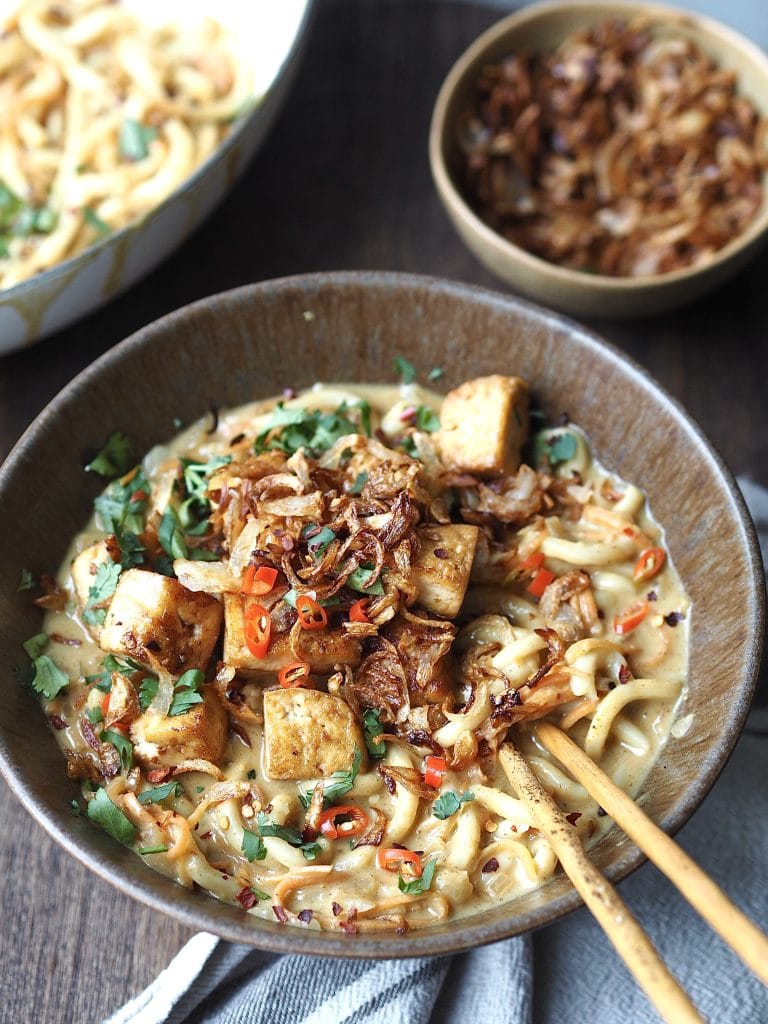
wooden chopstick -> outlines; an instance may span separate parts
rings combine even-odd
[[[730,899],[714,881],[662,830],[561,730],[550,723],[540,722],[535,732],[542,743],[588,791],[598,803],[672,883],[713,929],[734,951],[764,984],[768,984],[768,938]]]
[[[510,744],[505,744],[499,751],[500,761],[513,787],[528,809],[531,816],[551,844],[563,868],[627,966],[662,1018],[670,1024],[702,1024],[703,1020],[685,992],[664,964],[650,939],[614,889],[587,857],[577,833],[538,780],[523,755]]]

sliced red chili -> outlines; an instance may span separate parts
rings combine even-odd
[[[261,605],[257,603],[251,603],[246,606],[245,613],[245,636],[246,644],[251,654],[256,658],[260,659],[265,657],[269,649],[271,636],[271,618],[269,612]]]
[[[318,820],[321,833],[330,839],[345,838],[352,838],[362,834],[367,830],[369,823],[369,818],[365,811],[354,805],[333,807],[321,813]],[[347,820],[338,822],[339,817]]]
[[[647,615],[649,608],[648,602],[644,600],[632,606],[624,612],[614,617],[613,622],[613,630],[616,634],[623,635],[632,631],[640,625]]]
[[[633,573],[633,577],[635,581],[645,581],[649,580],[658,574],[662,568],[666,559],[666,555],[663,549],[659,547],[652,547],[642,551],[636,564]]]
[[[263,566],[249,565],[244,576],[242,586],[242,593],[251,596],[262,596],[270,592],[273,588],[278,576],[278,570],[268,566]]]
[[[324,628],[328,622],[328,618],[326,610],[313,598],[308,595],[301,595],[296,598],[296,610],[297,610],[301,627],[306,630],[315,630]]]
[[[427,785],[436,789],[441,786],[447,767],[447,763],[445,759],[441,757],[430,755],[425,758],[424,767],[424,777]]]
[[[519,567],[521,570],[528,571],[535,570],[541,568],[545,557],[542,552],[534,552],[521,561]]]
[[[377,849],[376,860],[377,866],[382,869],[394,872],[399,871],[402,866],[407,864],[415,877],[422,876],[422,862],[421,857],[418,853],[405,849],[381,847]]]
[[[282,687],[287,688],[298,686],[302,686],[308,684],[311,667],[309,663],[302,661],[296,661],[282,668],[278,673],[278,681]]]
[[[351,622],[370,624],[367,612],[370,602],[370,598],[364,598],[354,602],[350,608],[349,618]]]
[[[556,577],[554,573],[549,570],[541,567],[536,573],[526,589],[530,593],[535,597],[540,598],[546,588]]]

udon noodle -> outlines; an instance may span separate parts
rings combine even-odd
[[[83,783],[78,809],[165,874],[259,916],[308,928],[401,932],[496,905],[544,883],[557,869],[554,853],[498,767],[497,750],[509,735],[587,844],[597,840],[609,825],[594,800],[556,764],[536,739],[536,721],[544,716],[560,725],[627,791],[636,794],[666,739],[686,678],[688,602],[641,491],[596,464],[586,438],[574,425],[542,426],[528,438],[528,387],[520,378],[493,376],[466,383],[443,398],[418,386],[319,386],[297,397],[241,407],[195,424],[130,469],[125,437],[114,435],[91,468],[115,478],[96,502],[96,512],[39,601],[49,609],[43,634],[27,642],[35,679],[72,776]]]
[[[100,0],[20,0],[12,13],[0,18],[0,287],[7,288],[64,260],[153,209],[212,154],[253,94],[251,74],[228,32],[213,20],[155,27],[144,23],[118,3]]]

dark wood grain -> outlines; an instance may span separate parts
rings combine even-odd
[[[205,294],[250,281],[310,270],[361,268],[410,270],[500,287],[461,246],[434,195],[427,164],[426,139],[431,106],[442,76],[467,43],[498,16],[496,11],[464,4],[330,0],[322,3],[296,87],[262,154],[213,219],[149,279],[84,322],[0,363],[0,455],[4,455],[37,412],[79,370],[122,337],[165,312]],[[170,919],[159,918],[107,886],[64,853],[31,821],[5,785],[0,786],[2,897],[5,919],[1,938],[0,1018],[11,1021],[98,1021],[153,978],[190,934]],[[762,257],[730,284],[689,309],[656,320],[630,324],[592,324],[641,362],[689,409],[733,469],[768,484],[768,415],[766,409],[768,290],[765,286],[768,256]],[[669,460],[685,460],[685,452],[669,450]]]

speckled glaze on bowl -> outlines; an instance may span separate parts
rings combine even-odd
[[[191,423],[212,405],[228,406],[279,393],[284,386],[305,387],[316,381],[392,381],[392,356],[405,353],[423,375],[436,364],[445,368],[445,390],[479,373],[506,372],[526,376],[543,407],[554,415],[564,409],[589,432],[596,455],[605,465],[645,488],[693,604],[690,693],[681,713],[694,715],[685,737],[671,740],[645,786],[645,809],[668,830],[677,830],[700,803],[725,763],[743,723],[758,670],[764,614],[762,571],[753,528],[733,479],[694,423],[642,370],[586,330],[558,316],[509,297],[463,285],[418,276],[376,273],[310,275],[256,284],[197,302],[149,325],[101,357],[61,392],[26,432],[0,471],[0,536],[8,538],[0,569],[0,664],[4,665],[0,706],[0,767],[15,793],[40,824],[73,855],[124,892],[194,927],[268,950],[352,957],[423,956],[467,949],[546,924],[580,904],[566,877],[557,875],[543,887],[486,913],[401,936],[315,932],[256,919],[201,893],[192,893],[151,870],[141,859],[68,808],[78,788],[66,778],[64,760],[35,700],[15,682],[10,668],[22,659],[20,643],[40,630],[40,613],[16,589],[22,565],[37,573],[58,566],[70,538],[88,518],[99,483],[83,474],[81,455],[113,427],[130,433],[141,451],[174,435],[174,416]],[[641,854],[621,833],[612,830],[594,850],[595,860],[611,879],[621,878],[641,862]]]
[[[261,27],[253,47],[255,91],[251,112],[241,118],[214,153],[157,207],[139,219],[104,238],[77,255],[9,289],[0,289],[0,356],[41,339],[91,312],[115,297],[154,268],[187,238],[218,205],[263,141],[285,99],[299,61],[312,14],[314,0],[281,0],[280,5],[256,5],[246,13]],[[199,0],[164,0],[163,18],[198,16]],[[238,29],[238,0],[222,0],[216,14],[223,25]],[[151,0],[127,0],[126,4],[140,12],[151,5]]]
[[[768,116],[768,56],[757,46],[733,30],[712,19],[661,4],[616,0],[548,0],[527,6],[490,27],[457,60],[440,89],[433,113],[429,139],[430,165],[437,192],[453,224],[466,246],[491,272],[523,294],[571,314],[616,319],[645,317],[683,306],[715,288],[739,271],[759,250],[768,237],[768,170],[763,177],[766,194],[760,211],[748,228],[717,252],[705,266],[640,278],[612,277],[574,271],[547,261],[510,242],[484,223],[467,202],[461,182],[461,160],[455,135],[456,120],[470,106],[481,67],[521,49],[537,52],[551,50],[576,31],[610,17],[629,18],[648,15],[658,26],[659,35],[668,29],[693,41],[721,67],[737,71],[739,91],[750,99],[762,116]]]

